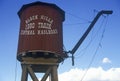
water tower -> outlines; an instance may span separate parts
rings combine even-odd
[[[58,77],[57,70],[58,67],[60,62],[61,62],[66,58],[68,57],[66,53],[69,53],[72,54],[72,63],[74,66],[74,56],[73,56],[76,51],[80,46],[87,36],[97,21],[101,15],[106,14],[112,14],[112,11],[104,10],[100,11],[93,20],[89,26],[80,39],[73,48],[73,49],[67,52],[64,51],[63,48],[63,37],[62,24],[65,19],[65,12],[57,6],[54,4],[39,2],[33,2],[35,3],[26,4],[22,6],[18,13],[20,20],[20,28],[18,45],[17,58],[21,63],[22,69],[22,76],[21,81],[27,81],[28,79],[28,75],[29,73],[33,81],[38,81],[38,79],[35,74],[37,72],[41,73],[45,73],[46,74],[42,77],[41,81],[46,81],[46,80],[48,76],[50,77],[50,81],[58,81]]]
[[[38,81],[38,79],[35,74],[35,72],[44,73],[45,73],[41,81],[46,81],[46,80],[49,75],[51,79],[51,81],[58,81],[57,70],[59,63],[63,61],[67,56],[64,52],[63,47],[63,37],[62,24],[65,19],[65,12],[57,6],[54,4],[39,2],[36,2],[32,3],[23,5],[21,9],[19,10],[18,15],[20,19],[20,28],[18,45],[17,58],[21,63],[22,69],[22,76],[21,81],[27,81],[28,77],[28,73],[30,75],[33,80],[34,81]]]

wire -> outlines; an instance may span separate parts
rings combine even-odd
[[[16,58],[15,69],[15,77],[14,81],[16,81],[17,77],[17,60]]]
[[[83,51],[87,50],[87,49],[92,43],[94,39],[95,39],[103,25],[105,19],[103,19],[101,23],[101,24],[98,29],[95,33],[93,37],[93,34],[92,37],[88,43],[85,47],[86,48],[81,49],[80,53]],[[86,52],[83,53],[78,55],[77,58],[78,58],[82,57],[85,53]]]
[[[91,23],[91,21],[87,19],[79,17],[79,16],[71,14],[72,13],[65,12],[68,14],[78,19],[81,19],[88,22],[89,23]]]
[[[80,23],[67,23],[63,25],[77,25],[90,23],[92,22],[82,22]]]
[[[83,80],[87,74],[88,71],[94,60],[100,47],[101,47],[101,43],[104,36],[105,31],[107,22],[108,21],[108,17],[107,16],[107,20],[106,20],[104,29],[103,29],[101,37],[98,45],[92,58],[89,64],[87,69],[82,77],[80,81],[84,81]]]
[[[80,81],[84,81],[83,80],[87,73],[94,60],[99,48],[99,44],[90,62],[87,69],[82,77]]]
[[[75,25],[84,24],[91,23],[91,21],[87,19],[79,17],[79,16],[71,14],[71,13],[66,12],[67,14],[77,19],[85,20],[84,21],[84,22],[72,23],[67,23],[63,25]]]

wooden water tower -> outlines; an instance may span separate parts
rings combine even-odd
[[[73,49],[67,52],[64,52],[63,47],[63,39],[62,24],[65,19],[65,12],[57,6],[54,4],[39,2],[36,2],[32,3],[23,5],[21,9],[19,10],[18,15],[20,19],[20,28],[18,45],[17,58],[21,63],[22,69],[22,74],[21,81],[27,81],[28,79],[28,74],[30,75],[33,81],[38,81],[38,79],[35,74],[36,72],[39,73],[44,73],[46,74],[42,77],[41,81],[46,81],[47,78],[50,77],[50,81],[58,81],[58,77],[57,70],[58,67],[60,62],[61,62],[66,58],[68,57],[66,53],[68,53],[72,54],[72,59],[73,63],[72,63],[74,66],[74,56],[73,56],[76,51],[80,46],[87,36],[101,15],[106,14],[112,14],[112,11],[104,10],[100,11],[96,16],[89,26],[88,28],[80,39],[74,47]]]
[[[27,81],[28,79],[28,74],[30,75],[33,81],[38,81],[38,79],[35,74],[37,72],[41,73],[45,73],[41,81],[46,81],[47,77],[50,76],[51,80],[49,81],[58,81],[57,69],[60,62],[61,62],[68,56],[64,53],[63,46],[63,39],[62,24],[65,18],[65,12],[57,6],[54,4],[39,2],[36,2],[32,3],[23,5],[21,9],[19,10],[18,15],[20,19],[20,28],[18,45],[17,58],[21,63],[22,69],[22,74],[21,81]]]

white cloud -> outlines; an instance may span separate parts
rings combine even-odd
[[[120,81],[120,68],[111,68],[107,70],[105,70],[101,67],[93,68],[94,67],[90,68],[89,68],[87,73],[84,78],[83,77],[84,75],[87,70],[88,69],[77,69],[79,68],[71,69],[70,71],[62,73],[58,75],[59,80],[58,81]],[[49,81],[49,79],[45,80],[48,81]],[[81,80],[82,78],[84,79],[82,80]],[[41,81],[40,78],[39,81]]]
[[[106,70],[105,70],[101,67],[97,67],[99,68],[90,68],[87,73],[83,80],[82,81],[120,81],[120,76],[119,78],[120,74],[120,68],[113,68]],[[62,73],[63,74],[59,74],[59,81],[80,81],[82,80],[81,79],[86,71],[86,69],[81,69],[75,68],[77,69],[71,69],[70,71]]]
[[[105,63],[111,63],[111,60],[108,58],[103,58],[102,62]]]

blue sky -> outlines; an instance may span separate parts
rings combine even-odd
[[[105,27],[105,31],[104,36],[101,43],[100,42],[101,46],[98,50],[94,60],[91,66],[90,67],[90,71],[94,69],[95,70],[99,71],[100,70],[105,71],[107,74],[107,71],[111,71],[111,68],[114,68],[117,73],[115,73],[112,69],[113,75],[118,73],[119,75],[120,71],[116,70],[116,69],[120,68],[120,63],[119,65],[120,59],[119,60],[120,54],[120,43],[119,45],[120,39],[120,22],[119,24],[120,18],[120,4],[119,6],[120,1],[118,0],[67,0],[38,0],[37,1],[41,1],[46,2],[53,3],[57,5],[65,11],[65,20],[63,24],[63,29],[64,45],[67,51],[72,49],[73,47],[82,35],[87,27],[89,26],[90,22],[87,21],[92,21],[96,14],[101,10],[113,10],[113,14],[109,16],[107,21],[107,17],[102,16],[95,25],[94,29],[91,31],[87,38],[83,43],[80,48],[76,51],[75,56],[75,66],[71,66],[71,59],[69,58],[65,60],[63,64],[60,64],[58,71],[59,71],[60,77],[63,75],[65,76],[64,72],[72,72],[71,69],[76,71],[76,69],[83,73],[84,75],[84,71],[87,69],[92,57],[95,53],[95,51],[99,43],[100,38]],[[22,6],[24,4],[28,4],[37,0],[33,0],[1,0],[0,3],[0,11],[1,9],[0,18],[0,47],[1,55],[0,64],[1,68],[0,73],[0,81],[14,81],[15,77],[16,56],[18,40],[19,28],[20,21],[18,16],[17,13]],[[17,81],[19,81],[21,77],[21,69],[19,61],[17,61]],[[92,38],[92,41],[88,47],[86,49],[86,47],[89,43]],[[89,69],[88,71],[88,75],[86,75],[86,81],[89,74]],[[101,25],[103,20],[104,20],[103,25],[102,27]],[[98,32],[99,27],[101,27],[101,28]],[[105,24],[106,20],[107,22],[106,26]],[[111,81],[111,79],[108,80]],[[70,81],[72,80],[67,80]]]

